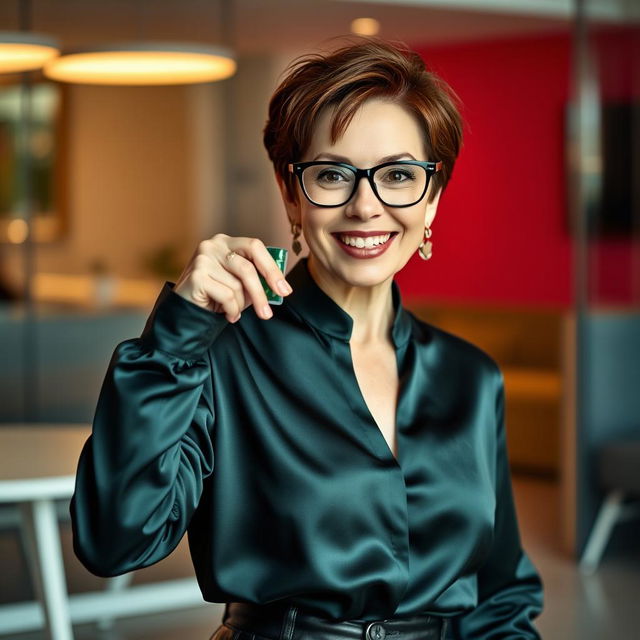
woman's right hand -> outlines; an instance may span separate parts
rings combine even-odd
[[[237,322],[243,310],[252,303],[259,318],[268,319],[273,315],[259,278],[259,273],[263,276],[271,289],[281,295],[288,295],[292,290],[281,271],[261,240],[256,238],[232,237],[225,234],[218,234],[201,242],[176,283],[173,290],[187,300],[210,311],[225,314],[229,322]]]

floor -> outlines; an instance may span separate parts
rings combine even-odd
[[[557,516],[559,502],[557,484],[553,481],[514,476],[513,485],[523,543],[543,579],[545,590],[545,607],[536,624],[544,640],[632,640],[639,637],[637,619],[640,602],[640,544],[620,546],[611,545],[598,571],[593,576],[584,576],[578,572],[575,562],[562,551],[558,535]],[[636,520],[620,524],[613,533],[629,539],[629,530],[640,530],[640,523]]]
[[[550,480],[514,475],[513,483],[523,543],[525,548],[542,575],[545,587],[545,609],[536,623],[544,640],[625,640],[640,637],[637,630],[637,611],[640,604],[640,553],[638,544],[631,549],[609,552],[601,568],[594,576],[584,577],[578,573],[574,561],[562,553],[557,534],[556,516],[558,508],[557,484]],[[100,632],[92,625],[77,626],[75,640],[207,640],[219,623],[222,612],[222,606],[213,606],[175,613],[118,620],[112,629]],[[43,640],[44,633],[28,633],[11,640]],[[620,525],[622,527],[638,527],[638,521]]]

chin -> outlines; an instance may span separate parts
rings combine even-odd
[[[392,279],[399,269],[395,269],[388,266],[369,264],[356,264],[354,265],[342,266],[334,271],[342,281],[351,286],[356,287],[374,287],[385,283]]]

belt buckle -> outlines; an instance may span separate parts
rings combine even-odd
[[[374,621],[369,623],[366,628],[365,633],[365,640],[384,640],[386,636],[386,630],[381,622]]]

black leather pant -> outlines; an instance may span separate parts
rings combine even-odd
[[[444,640],[448,619],[425,614],[371,621],[355,620],[335,621],[309,614],[292,605],[286,606],[257,605],[246,603],[227,603],[222,623],[214,632],[209,640],[386,640]]]

